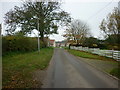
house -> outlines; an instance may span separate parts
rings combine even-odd
[[[66,47],[67,41],[63,40],[65,41],[61,41],[61,47]]]
[[[54,47],[56,46],[56,44],[54,39],[50,39],[52,40],[49,40],[48,45]]]
[[[59,41],[57,42],[56,43],[56,47],[66,47],[67,41]]]
[[[59,42],[54,42],[56,43],[56,47],[60,47],[61,46],[61,42],[57,41]]]

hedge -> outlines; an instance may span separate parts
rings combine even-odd
[[[2,52],[3,56],[6,52],[15,51],[32,51],[37,50],[37,44],[38,46],[37,39],[38,38],[32,37],[18,36],[6,36],[2,37]],[[44,46],[42,41],[40,41],[40,46],[43,47]]]

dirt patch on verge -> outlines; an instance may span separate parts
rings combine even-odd
[[[43,81],[45,78],[47,74],[47,70],[46,69],[44,70],[38,70],[33,73],[33,78],[36,83],[37,84],[33,87],[37,88],[41,88],[42,84],[43,86]]]

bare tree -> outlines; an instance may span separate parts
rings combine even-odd
[[[66,29],[64,37],[67,37],[68,40],[72,40],[74,43],[78,44],[82,44],[83,41],[85,37],[89,34],[89,30],[90,30],[87,24],[83,22],[82,21],[77,19],[78,20],[74,20],[70,23],[72,24],[67,28],[69,29]]]

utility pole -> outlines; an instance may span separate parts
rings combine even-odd
[[[40,44],[39,33],[39,19],[37,19],[38,21],[38,52],[40,52]]]
[[[2,24],[0,24],[0,36],[1,34],[2,28]]]
[[[120,0],[118,3],[118,8],[120,13]]]

